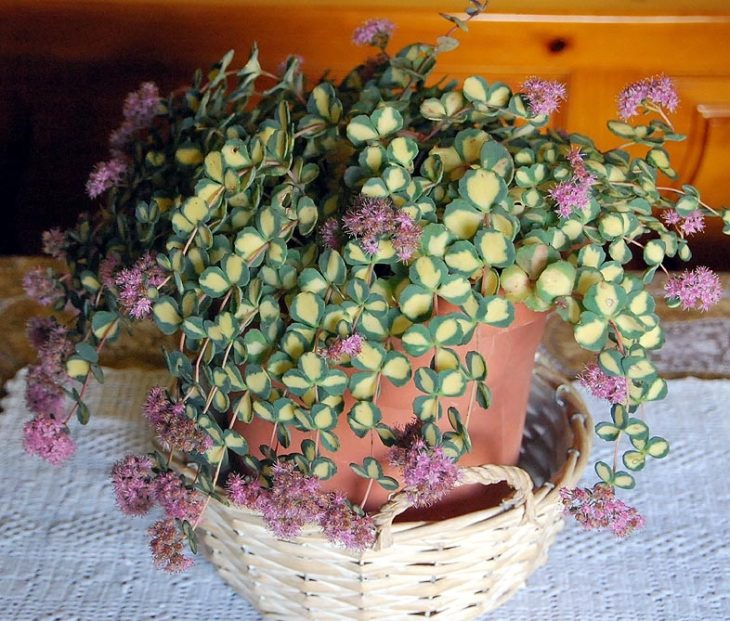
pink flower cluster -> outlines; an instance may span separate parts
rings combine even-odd
[[[566,156],[574,173],[570,179],[562,182],[550,190],[549,194],[556,203],[558,214],[565,219],[579,209],[584,209],[589,206],[591,197],[591,190],[596,180],[594,176],[589,173],[578,150],[574,149]]]
[[[163,508],[168,517],[193,522],[200,516],[204,505],[201,495],[196,491],[187,487],[180,475],[171,471],[155,474],[151,460],[148,456],[129,455],[115,464],[110,474],[117,504],[122,512],[129,515],[144,515],[157,503]]]
[[[265,523],[277,537],[292,538],[298,535],[305,524],[317,523],[331,542],[353,549],[362,550],[371,546],[375,539],[375,528],[372,519],[355,511],[341,494],[323,492],[318,479],[302,474],[293,464],[285,463],[274,465],[270,488],[261,487],[256,480],[249,481],[237,474],[229,476],[226,486],[230,500],[234,503],[261,513]]]
[[[38,416],[24,424],[23,431],[24,435],[23,444],[25,449],[28,453],[35,454],[55,466],[59,466],[67,460],[75,451],[75,444],[69,435],[67,426],[62,422],[49,416]]]
[[[564,84],[557,81],[548,80],[533,76],[529,78],[521,85],[529,105],[531,113],[535,116],[548,115],[558,110],[561,100],[566,100],[566,88]]]
[[[719,277],[707,267],[701,266],[691,271],[686,270],[680,274],[671,276],[665,283],[665,297],[679,300],[683,309],[688,310],[694,308],[705,311],[718,302],[722,296],[722,289]]]
[[[38,363],[29,367],[26,382],[25,400],[28,407],[36,416],[24,425],[24,447],[27,452],[37,455],[54,465],[60,465],[74,453],[75,445],[68,433],[67,425],[63,421],[65,406],[65,396],[63,385],[67,378],[64,367],[65,360],[73,353],[73,344],[68,337],[68,331],[53,319],[47,318],[33,318],[28,323],[27,332],[29,340],[38,351],[39,359]]]
[[[361,46],[370,45],[383,48],[387,45],[387,43],[395,28],[395,24],[389,20],[385,19],[370,19],[354,30],[352,40],[355,45]]]
[[[42,249],[44,253],[56,259],[60,260],[64,259],[67,242],[65,236],[64,232],[57,228],[53,228],[42,233]]]
[[[668,226],[675,226],[678,231],[684,235],[688,236],[698,232],[704,231],[705,227],[705,221],[704,216],[699,209],[692,212],[685,217],[683,217],[675,210],[672,209],[662,212],[662,218]]]
[[[459,476],[458,468],[452,459],[447,457],[441,447],[428,447],[422,439],[418,438],[405,452],[401,466],[403,470],[404,482],[408,497],[415,507],[420,507],[432,505],[439,500],[454,487],[458,480]]]
[[[627,379],[624,377],[607,375],[596,363],[591,363],[586,365],[582,372],[578,377],[579,381],[590,391],[593,396],[606,400],[613,404],[622,403],[626,402],[628,394],[627,387]]]
[[[169,572],[185,571],[193,561],[183,555],[183,538],[176,525],[176,520],[194,522],[199,518],[205,505],[202,497],[196,490],[188,488],[181,476],[171,471],[155,473],[151,459],[146,456],[128,455],[113,467],[111,475],[116,501],[122,512],[129,515],[145,515],[157,502],[165,512],[166,518],[155,523],[148,531],[151,537],[150,546],[152,550],[155,565]]]
[[[350,236],[358,240],[366,252],[371,255],[377,252],[380,239],[389,236],[400,260],[405,261],[409,260],[417,250],[419,245],[422,231],[420,227],[404,212],[397,210],[389,199],[375,198],[359,195],[354,204],[343,217],[343,225]]]
[[[334,218],[329,218],[319,227],[319,232],[323,245],[327,248],[334,249],[338,249],[341,243],[340,236],[340,227],[338,221]]]
[[[55,277],[51,270],[42,267],[38,267],[28,271],[23,278],[23,287],[27,295],[39,303],[44,306],[50,306],[63,299],[64,295],[64,291],[60,283]]]
[[[338,337],[331,342],[328,346],[321,351],[321,355],[329,361],[336,362],[347,356],[352,358],[358,355],[362,348],[363,338],[357,334],[353,334],[348,337]]]
[[[93,169],[86,184],[86,191],[88,196],[92,199],[99,197],[106,191],[113,187],[121,185],[126,175],[129,164],[127,160],[120,156],[118,156],[106,161],[97,163]]]
[[[160,107],[160,97],[158,87],[153,82],[144,82],[139,89],[128,94],[123,107],[124,120],[121,126],[112,132],[110,139],[110,150],[111,158],[106,161],[97,163],[93,169],[86,184],[86,192],[91,199],[95,199],[111,188],[120,186],[125,179],[129,166],[129,158],[125,151],[132,139],[133,134],[139,130],[148,128],[151,124]]]
[[[458,482],[459,476],[458,468],[454,461],[447,457],[441,447],[429,447],[424,441],[420,434],[421,424],[420,420],[416,420],[405,427],[397,436],[395,444],[390,451],[389,458],[390,464],[402,468],[405,487],[409,499],[416,508],[431,505],[443,497]]]
[[[160,97],[159,90],[156,84],[152,82],[143,82],[137,91],[130,92],[126,97],[123,108],[124,121],[120,127],[113,131],[110,137],[111,150],[114,155],[122,154],[131,140],[133,133],[150,127],[160,107]]]
[[[586,529],[610,529],[615,536],[625,537],[644,525],[645,520],[636,510],[615,497],[613,487],[600,483],[591,488],[561,489],[560,496],[564,506],[565,515],[571,515]]]
[[[128,515],[144,515],[151,509],[154,503],[154,474],[152,470],[152,460],[146,456],[129,455],[113,466],[111,478],[117,503],[122,512]]]
[[[154,523],[147,531],[151,538],[150,545],[155,565],[160,568],[170,573],[184,572],[193,565],[193,560],[183,554],[184,545],[183,536],[177,528],[174,520],[169,518]]]
[[[626,120],[637,114],[640,108],[648,103],[665,108],[671,112],[675,111],[679,103],[679,99],[673,82],[668,76],[662,76],[649,77],[628,85],[621,91],[618,97],[618,109],[620,117]]]
[[[160,440],[169,447],[185,452],[196,452],[203,453],[209,449],[212,444],[211,437],[197,427],[194,421],[186,415],[184,403],[171,401],[163,388],[156,386],[151,389],[147,395],[143,409],[146,417],[153,427]]]
[[[124,310],[134,319],[142,319],[148,316],[152,309],[152,300],[148,294],[148,288],[161,286],[165,279],[164,272],[157,264],[153,256],[147,253],[138,260],[132,267],[122,269],[115,275],[115,283],[119,290],[119,299]]]

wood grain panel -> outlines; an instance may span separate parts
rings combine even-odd
[[[328,0],[186,0],[174,3],[142,0],[32,0],[16,1],[0,0],[0,141],[0,181],[10,192],[0,208],[9,224],[0,233],[0,252],[29,252],[37,250],[37,233],[54,224],[69,225],[79,211],[92,206],[82,195],[84,181],[93,163],[105,156],[108,130],[118,124],[122,97],[145,79],[156,80],[165,91],[186,83],[196,67],[214,62],[230,48],[237,48],[241,60],[255,38],[260,42],[262,63],[273,68],[290,52],[303,55],[307,74],[316,78],[329,68],[337,76],[365,58],[368,51],[352,46],[348,38],[353,28],[368,17],[388,17],[398,24],[394,40],[395,48],[415,39],[431,41],[444,30],[444,21],[435,14],[435,7],[453,11],[461,8],[464,0],[351,0],[347,3]],[[554,125],[595,136],[604,148],[617,143],[605,128],[605,121],[615,116],[615,95],[629,81],[663,71],[678,79],[684,103],[676,116],[679,131],[691,131],[691,140],[672,149],[684,178],[692,174],[707,195],[727,203],[711,173],[728,154],[722,149],[725,120],[709,121],[699,111],[730,103],[730,7],[726,0],[665,0],[661,3],[638,0],[582,0],[578,14],[574,0],[495,0],[489,13],[475,23],[459,49],[442,57],[440,73],[459,78],[478,73],[516,85],[532,73],[566,80],[571,99],[554,120]]]

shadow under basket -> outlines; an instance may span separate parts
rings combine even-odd
[[[421,618],[470,621],[506,602],[547,559],[547,550],[564,524],[558,489],[577,485],[590,452],[592,423],[584,405],[563,376],[554,373],[538,360],[534,373],[519,467],[485,466],[462,468],[461,484],[505,482],[514,490],[500,505],[435,522],[393,522],[394,517],[410,507],[405,495],[397,495],[377,513],[378,537],[375,547],[360,554],[332,546],[314,526],[292,541],[277,540],[264,526],[260,516],[246,509],[224,505],[212,499],[198,530],[201,546],[224,580],[261,612],[263,619],[281,621],[395,621]]]

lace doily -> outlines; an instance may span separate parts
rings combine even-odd
[[[78,450],[69,464],[57,469],[24,453],[21,445],[22,423],[30,417],[23,404],[24,370],[8,383],[0,423],[4,450],[0,455],[0,534],[0,618],[4,621],[196,621],[212,619],[259,620],[257,613],[222,581],[202,556],[187,574],[170,576],[152,568],[144,527],[156,518],[129,518],[116,511],[108,475],[113,463],[129,452],[148,451],[148,431],[138,412],[148,386],[168,381],[166,372],[144,370],[108,371],[104,386],[93,386],[88,399],[94,415],[87,428],[73,427]],[[575,524],[568,524],[550,551],[548,562],[512,600],[483,620],[618,621],[649,619],[660,621],[727,621],[730,606],[730,549],[726,540],[730,527],[730,485],[724,483],[730,432],[727,404],[730,400],[730,381],[687,379],[670,381],[670,398],[647,408],[653,431],[670,439],[672,451],[663,464],[650,463],[638,477],[639,487],[624,498],[647,516],[647,527],[628,540],[617,541],[607,534],[582,532]],[[585,399],[596,420],[605,419],[606,405],[589,398]],[[610,460],[608,445],[599,442],[595,456]],[[585,484],[592,484],[594,477],[589,473]]]

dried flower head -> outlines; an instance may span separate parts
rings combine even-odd
[[[666,282],[664,287],[666,298],[679,300],[683,309],[687,310],[695,308],[705,312],[722,298],[722,289],[719,277],[707,267],[701,266],[691,271],[686,270],[680,274],[672,275]]]
[[[155,522],[147,531],[151,538],[150,547],[153,555],[153,559],[156,566],[170,573],[178,573],[186,570],[193,565],[193,560],[183,555],[184,546],[182,534],[178,530],[173,519],[169,518]]]
[[[566,99],[566,88],[564,84],[557,81],[548,80],[533,76],[529,78],[521,85],[529,105],[531,113],[535,116],[548,115],[558,110],[561,101]]]
[[[662,75],[643,79],[626,86],[618,96],[618,106],[619,114],[625,121],[637,114],[641,107],[652,106],[658,106],[672,112],[676,110],[679,100],[673,81],[666,76]]]
[[[561,489],[560,494],[566,515],[571,515],[586,529],[609,529],[615,535],[619,537],[625,537],[644,525],[645,520],[636,510],[615,497],[613,487],[600,483],[591,488]]]

